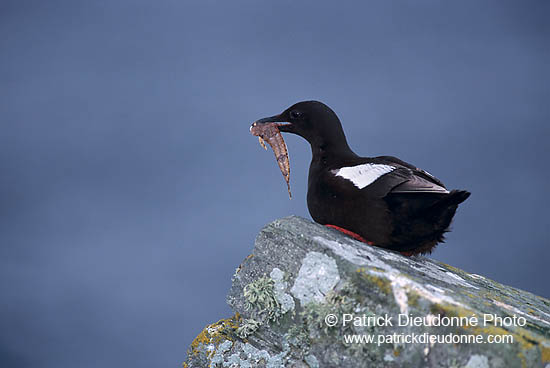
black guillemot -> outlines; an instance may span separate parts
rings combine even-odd
[[[406,255],[430,253],[436,245],[444,240],[444,233],[449,231],[449,226],[459,204],[469,198],[470,192],[463,190],[447,190],[442,182],[427,172],[392,156],[360,157],[353,152],[348,144],[338,117],[327,105],[316,101],[298,102],[278,115],[258,120],[253,125],[277,122],[280,131],[299,135],[311,143],[312,159],[309,170],[307,200],[308,209],[314,221],[333,228],[369,244],[401,252]]]

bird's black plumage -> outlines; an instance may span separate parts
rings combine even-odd
[[[313,219],[320,224],[332,225],[351,231],[378,246],[411,254],[430,252],[437,243],[442,241],[459,204],[468,198],[470,193],[463,190],[448,191],[441,181],[425,171],[392,156],[368,157],[360,157],[350,149],[337,115],[325,104],[315,101],[298,102],[278,115],[259,120],[255,123],[280,122],[279,131],[300,135],[310,143],[312,151],[312,159],[309,171],[307,201],[309,211]]]

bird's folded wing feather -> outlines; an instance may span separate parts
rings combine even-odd
[[[391,193],[449,193],[440,181],[429,174],[417,168],[398,159],[392,157],[393,160],[382,159],[378,157],[371,161],[360,163],[331,170],[332,174],[341,180],[345,180],[366,195],[382,198]]]
[[[449,193],[449,191],[444,187],[427,180],[425,178],[418,176],[414,172],[410,179],[395,187],[390,191],[393,193]]]
[[[378,156],[380,157],[375,157],[375,159],[392,164],[392,163],[404,167],[411,169],[413,171],[414,175],[420,177],[441,187],[445,188],[444,184],[438,179],[431,174],[426,171],[419,168],[413,165],[401,160],[398,158],[391,156]]]

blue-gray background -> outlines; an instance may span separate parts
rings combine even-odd
[[[396,155],[437,175],[452,188],[468,189],[474,194],[459,210],[447,243],[439,247],[432,257],[461,268],[549,297],[547,266],[550,258],[548,200],[549,170],[549,2],[526,1],[419,1],[342,2],[250,1],[4,1],[0,1],[0,286],[0,358],[2,367],[179,367],[192,338],[208,323],[230,315],[225,299],[235,267],[250,253],[258,229],[273,219],[293,214],[309,217],[305,203],[309,148],[298,137],[286,136],[291,156],[293,200],[289,201],[284,183],[271,152],[264,152],[247,130],[252,120],[277,113],[298,100],[317,99],[325,102],[339,114],[352,147],[361,155]]]

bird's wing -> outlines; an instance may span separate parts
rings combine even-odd
[[[359,162],[332,169],[330,172],[336,177],[345,180],[359,190],[364,191],[366,195],[370,195],[378,197],[383,197],[390,193],[449,193],[440,181],[426,172],[419,169],[398,159],[392,157],[393,160],[389,160],[384,157],[378,157],[371,159],[365,159]]]
[[[383,162],[387,162],[391,164],[394,164],[411,169],[415,176],[422,178],[428,181],[441,187],[445,188],[444,184],[437,178],[428,172],[417,167],[413,165],[401,160],[398,158],[391,156],[380,156],[373,159],[379,160]]]
[[[427,180],[423,177],[419,176],[413,172],[412,177],[408,180],[394,187],[391,191],[393,193],[442,193],[444,194],[449,192],[445,187],[434,183],[434,182]]]

